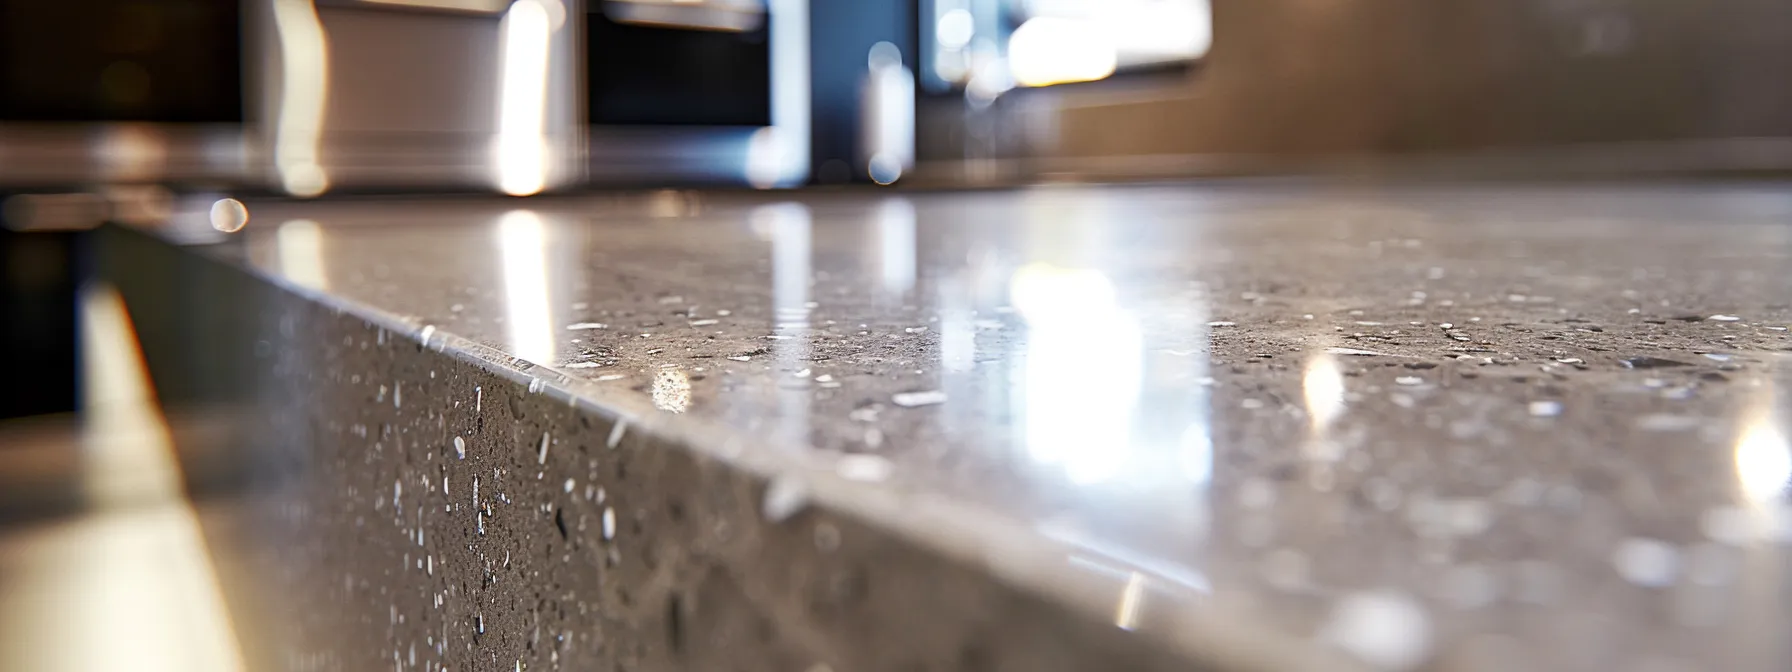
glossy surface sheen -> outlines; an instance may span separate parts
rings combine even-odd
[[[1641,186],[1344,188],[1295,185],[1038,189],[970,194],[823,194],[792,199],[660,193],[641,198],[256,205],[245,233],[251,263],[279,277],[593,382],[575,389],[601,404],[743,439],[741,449],[837,461],[836,474],[868,491],[949,500],[1076,551],[1054,571],[1093,575],[1113,585],[1115,625],[1152,632],[1154,614],[1188,608],[1339,646],[1374,664],[1452,669],[1785,669],[1792,661],[1788,558],[1785,350],[1792,350],[1792,186],[1645,185]]]

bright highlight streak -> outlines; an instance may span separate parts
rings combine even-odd
[[[275,128],[274,151],[275,166],[285,191],[295,196],[310,197],[320,195],[329,187],[329,179],[318,160],[319,146],[328,87],[328,45],[313,3],[308,0],[274,0],[273,15],[281,49],[282,74],[281,95]]]
[[[770,0],[771,68],[772,90],[771,108],[772,126],[755,131],[749,142],[745,168],[746,178],[754,187],[763,189],[798,185],[808,178],[810,146],[808,0]]]
[[[552,28],[550,14],[540,0],[517,0],[505,15],[502,30],[502,61],[495,166],[498,188],[504,193],[516,196],[526,196],[540,192],[546,186],[546,157],[545,118],[550,46]]]
[[[1035,263],[1018,269],[1011,284],[1011,299],[1028,323],[1023,410],[1026,447],[1032,458],[1039,463],[1060,465],[1071,481],[1091,485],[1118,476],[1133,461],[1132,418],[1143,379],[1143,341],[1136,319],[1119,308],[1114,288],[1107,276],[1094,269],[1068,269]]]
[[[1065,83],[1100,80],[1113,74],[1117,66],[1118,53],[1111,33],[1092,22],[1052,17],[1039,17],[1027,21],[1014,31],[1010,39],[1008,56],[1011,72],[1016,82],[1023,86],[1034,87]]]
[[[1137,627],[1141,600],[1142,602],[1146,580],[1144,576],[1137,572],[1131,572],[1123,589],[1116,608],[1115,621],[1116,626],[1125,630],[1133,630]]]
[[[1781,498],[1792,483],[1792,448],[1780,428],[1766,414],[1746,426],[1734,449],[1735,467],[1742,495],[1751,503],[1767,503]]]
[[[1333,357],[1321,353],[1308,362],[1303,378],[1303,391],[1312,431],[1317,433],[1322,431],[1344,411],[1344,378]]]
[[[556,345],[549,307],[545,230],[543,222],[535,212],[527,210],[514,210],[500,217],[497,232],[505,294],[506,320],[508,324],[512,354],[524,360],[538,364],[551,365],[555,363]]]
[[[40,594],[30,622],[4,625],[35,629],[50,660],[19,661],[30,652],[0,651],[0,667],[41,670],[129,669],[148,672],[173,671],[233,672],[246,667],[194,509],[186,500],[169,429],[157,405],[124,302],[111,286],[86,286],[81,293],[83,377],[83,478],[90,510],[83,520],[54,527],[29,573],[13,586]]]
[[[301,286],[317,290],[328,289],[323,250],[323,233],[318,224],[311,220],[292,220],[282,224],[276,231],[276,246],[280,270],[289,280]]]

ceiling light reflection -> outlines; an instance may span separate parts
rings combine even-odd
[[[276,231],[276,246],[280,270],[292,282],[304,287],[317,290],[328,289],[328,284],[325,269],[323,247],[323,234],[320,226],[312,220],[294,220],[283,223]]]
[[[917,215],[914,206],[907,199],[893,198],[879,202],[876,212],[880,267],[883,289],[889,297],[899,299],[913,289],[916,276],[916,233]]]
[[[1746,425],[1734,448],[1734,462],[1741,493],[1751,504],[1763,504],[1776,501],[1784,495],[1792,481],[1792,450],[1784,433],[1770,413],[1761,413]]]
[[[812,216],[808,207],[798,203],[777,203],[757,207],[749,215],[752,227],[769,233],[772,250],[772,284],[775,338],[770,344],[775,365],[782,371],[793,373],[809,367],[810,351],[810,285],[812,277]],[[804,386],[781,386],[777,392],[777,434],[789,441],[806,441],[809,424],[810,391]]]
[[[538,364],[554,364],[556,345],[549,307],[545,227],[539,215],[529,210],[514,210],[503,215],[498,221],[497,234],[504,285],[506,314],[512,354],[521,359]]]
[[[1026,447],[1032,458],[1041,463],[1059,465],[1073,482],[1084,484],[1102,482],[1119,474],[1132,460],[1132,421],[1142,378],[1143,345],[1137,321],[1118,306],[1113,285],[1103,273],[1090,269],[1068,269],[1035,263],[1017,270],[1011,285],[1011,300],[1029,323],[1022,397]]]
[[[1334,420],[1343,413],[1345,404],[1344,397],[1345,389],[1343,376],[1334,357],[1323,353],[1314,356],[1308,363],[1303,376],[1303,392],[1312,432],[1316,434],[1321,433]]]

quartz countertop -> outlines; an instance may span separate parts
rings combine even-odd
[[[659,193],[504,200],[414,199],[250,203],[250,226],[236,235],[249,264],[295,290],[402,320],[426,343],[504,354],[494,365],[525,371],[729,459],[796,465],[785,494],[807,491],[808,473],[829,472],[834,500],[868,497],[964,512],[961,519],[886,522],[990,556],[1033,553],[997,540],[1033,538],[1064,554],[991,560],[1026,564],[1016,580],[1050,593],[1059,575],[1106,582],[1114,625],[1170,640],[1206,641],[1194,630],[1223,623],[1336,655],[1339,665],[1462,670],[1782,670],[1792,665],[1792,543],[1784,362],[1792,341],[1792,184],[1379,185],[1244,182],[1216,185],[1060,186],[984,192]]]

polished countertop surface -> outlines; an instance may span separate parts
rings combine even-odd
[[[1089,585],[1118,628],[1273,662],[1277,646],[1310,647],[1314,660],[1389,669],[1782,670],[1792,666],[1792,536],[1784,363],[1792,341],[1792,184],[1660,184],[1551,186],[1379,186],[1249,182],[1209,186],[1048,187],[977,193],[646,194],[505,200],[387,200],[249,203],[250,224],[221,249],[298,291],[407,325],[430,347],[465,349],[713,454],[781,473],[765,503],[768,518],[812,500],[858,510],[1045,592]]]

